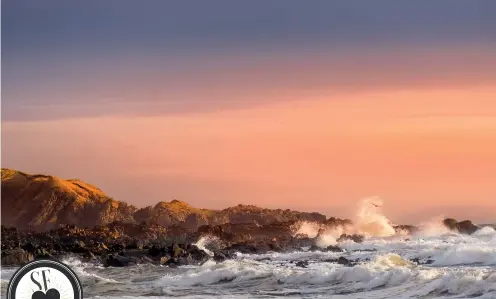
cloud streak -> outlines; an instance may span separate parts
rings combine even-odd
[[[455,89],[369,92],[358,94],[345,94],[331,100],[321,99],[284,102],[244,109],[150,117],[114,117],[22,122],[3,122],[2,127],[4,142],[2,149],[2,165],[30,172],[46,172],[65,177],[78,177],[99,186],[112,195],[132,203],[156,201],[178,197],[200,206],[223,207],[239,202],[263,205],[270,201],[274,207],[301,207],[304,202],[307,209],[339,208],[366,196],[377,195],[386,199],[394,217],[401,217],[405,201],[413,211],[433,204],[454,207],[469,203],[494,208],[496,168],[496,123],[489,113],[496,110],[494,100],[496,90],[489,88],[460,87]],[[147,188],[146,200],[141,198],[141,188]],[[165,192],[162,183],[167,185]]]
[[[169,67],[168,61],[156,59],[154,67],[144,60],[137,65],[123,61],[116,70],[112,68],[112,61],[102,66],[83,63],[71,66],[74,74],[66,78],[63,71],[46,69],[46,73],[27,82],[31,88],[18,88],[14,85],[6,85],[4,89],[4,119],[11,121],[44,120],[70,118],[98,117],[111,115],[132,116],[153,116],[208,112],[237,109],[268,105],[279,102],[312,99],[325,96],[331,98],[339,94],[386,90],[393,91],[398,90],[452,88],[464,86],[488,86],[496,84],[496,59],[492,53],[493,48],[480,46],[480,48],[438,48],[428,49],[402,48],[379,51],[371,50],[356,50],[348,53],[311,50],[291,52],[281,55],[268,53],[245,57],[241,60],[233,56],[222,57],[218,56],[209,57],[209,63],[202,63],[205,57],[198,57],[193,61],[175,62],[175,67]],[[195,65],[198,61],[197,67],[189,68],[189,64]]]

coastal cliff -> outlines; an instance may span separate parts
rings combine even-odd
[[[111,198],[98,188],[82,181],[73,179],[67,180],[48,175],[32,175],[9,169],[2,169],[2,183],[1,187],[2,195],[2,224],[8,227],[15,227],[21,230],[33,230],[40,231],[49,230],[64,225],[73,225],[91,228],[97,225],[103,225],[117,221],[124,222],[158,224],[166,227],[173,226],[179,226],[194,230],[203,225],[218,225],[228,223],[254,223],[262,225],[276,222],[299,221],[325,221],[327,217],[318,213],[310,213],[277,209],[266,209],[250,205],[239,205],[221,210],[214,210],[195,208],[182,201],[160,202],[154,205],[138,209],[134,206]]]

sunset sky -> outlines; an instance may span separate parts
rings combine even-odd
[[[66,178],[78,178],[100,187],[108,195],[140,207],[177,198],[199,207],[223,208],[241,203],[270,207],[322,212],[329,216],[352,217],[356,202],[367,196],[380,196],[385,202],[384,212],[395,222],[418,222],[439,215],[468,218],[481,222],[496,222],[496,4],[493,0],[386,1],[253,1],[128,1],[75,1],[3,0],[2,11],[2,166],[30,173],[44,173]]]

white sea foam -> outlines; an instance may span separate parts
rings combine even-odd
[[[496,237],[496,230],[493,228],[489,226],[485,226],[474,232],[473,236],[480,237]]]
[[[76,272],[85,286],[85,298],[160,298],[165,296],[187,298],[252,298],[260,297],[271,298],[287,297],[292,298],[387,298],[496,298],[496,247],[491,242],[495,232],[489,228],[483,228],[471,236],[458,234],[426,235],[409,236],[407,241],[405,237],[369,237],[363,243],[345,242],[340,244],[347,252],[305,252],[269,253],[262,255],[239,254],[237,259],[217,263],[211,260],[200,266],[172,269],[165,267],[149,265],[141,265],[124,268],[105,268],[83,263],[75,258],[64,259]],[[358,263],[351,267],[337,264],[330,261],[342,256]],[[433,264],[419,265],[411,260],[415,258],[424,261],[431,259]],[[8,279],[8,271],[12,272],[16,269],[2,269],[2,279]],[[306,268],[296,265],[296,261],[308,261]]]
[[[280,298],[301,298],[362,299],[397,298],[401,299],[426,298],[471,298],[496,299],[496,231],[490,227],[483,227],[470,236],[449,231],[445,228],[440,217],[421,223],[419,231],[415,235],[407,236],[396,233],[387,217],[382,214],[379,207],[383,204],[376,197],[361,201],[353,226],[326,227],[308,222],[301,223],[295,229],[295,234],[305,234],[315,239],[316,245],[323,247],[335,244],[338,237],[344,233],[350,234],[357,233],[365,234],[367,238],[361,244],[346,240],[338,245],[346,251],[342,252],[299,251],[280,253],[268,253],[260,255],[238,254],[236,259],[217,263],[211,260],[200,266],[179,267],[175,269],[154,265],[140,265],[123,268],[104,268],[84,263],[72,256],[62,260],[75,270],[85,287],[85,298],[123,298],[136,299],[173,297],[188,298]],[[195,245],[207,251],[218,241],[215,237],[204,236]],[[2,289],[6,286],[7,281],[16,269],[2,269]],[[344,266],[334,262],[339,256],[355,262],[353,266]]]
[[[313,222],[304,221],[297,224],[300,226],[296,229],[295,235],[305,235],[310,238],[316,238],[321,227],[321,225],[317,223]]]
[[[199,249],[203,250],[208,254],[213,257],[214,253],[210,250],[205,247],[220,240],[219,239],[219,238],[215,236],[207,235],[203,236],[193,245],[196,245]]]
[[[419,231],[415,234],[417,235],[424,236],[438,236],[440,235],[453,233],[452,231],[445,226],[442,222],[445,217],[441,216],[440,216],[433,218],[425,222],[420,223],[419,227]]]
[[[356,214],[355,219],[353,219],[354,227],[357,233],[362,234],[368,236],[374,236],[385,237],[395,235],[396,232],[388,218],[383,214],[381,210],[384,203],[380,198],[376,197],[370,197],[362,200],[359,204],[358,210]]]
[[[209,263],[179,274],[168,274],[154,282],[162,287],[164,292],[176,294],[180,288],[194,289],[198,288],[230,290],[242,296],[248,294],[260,294],[268,297],[295,296],[338,298],[415,298],[423,297],[436,298],[463,298],[477,296],[481,298],[496,298],[496,231],[490,227],[483,227],[470,236],[451,231],[442,224],[443,217],[437,217],[420,224],[418,232],[411,236],[395,231],[391,223],[380,210],[384,203],[377,198],[368,198],[361,201],[352,225],[326,227],[312,222],[302,222],[295,230],[295,234],[303,234],[315,239],[315,245],[322,247],[336,244],[336,239],[342,234],[361,234],[367,236],[363,243],[348,241],[341,242],[339,246],[345,249],[345,253],[325,252],[307,252],[271,253],[260,255],[239,254],[237,260],[232,260],[221,263]],[[330,262],[340,256],[358,262],[355,266],[349,267]],[[307,261],[308,265],[304,268],[296,266],[296,261]],[[427,263],[419,265],[412,260]],[[261,288],[261,284],[267,288]]]
[[[378,256],[369,262],[362,263],[353,267],[346,267],[331,263],[311,263],[307,269],[299,268],[289,263],[284,265],[241,260],[228,261],[218,264],[208,264],[179,275],[168,275],[156,281],[158,285],[166,286],[167,291],[172,289],[201,287],[206,288],[224,285],[226,290],[236,288],[245,289],[256,288],[260,281],[270,285],[280,287],[279,291],[264,291],[268,295],[281,295],[293,292],[309,294],[331,294],[365,292],[379,293],[386,298],[415,298],[423,296],[447,293],[457,295],[468,295],[489,293],[495,291],[496,276],[490,269],[458,269],[453,271],[443,268],[431,268],[418,266],[396,254],[384,254]]]
[[[328,247],[328,246],[337,244],[337,242],[334,236],[330,234],[323,234],[319,236],[316,241],[316,245],[319,247],[324,248]]]
[[[295,234],[301,234],[306,235],[311,238],[317,238],[316,242],[318,246],[323,247],[336,244],[336,240],[343,234],[357,234],[369,237],[390,237],[398,234],[387,217],[382,213],[381,209],[384,203],[379,197],[371,197],[361,200],[358,204],[356,213],[352,220],[354,224],[340,225],[332,225],[327,227],[313,222],[303,222],[299,223],[299,227],[295,230]],[[405,235],[405,233],[400,233],[399,235]]]
[[[496,247],[492,247],[478,245],[468,244],[457,244],[445,249],[441,251],[432,258],[434,261],[434,265],[443,266],[466,265],[480,264],[481,265],[491,265],[496,266]]]

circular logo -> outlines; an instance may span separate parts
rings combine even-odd
[[[18,269],[11,279],[7,289],[7,299],[83,299],[83,294],[82,287],[80,282],[74,271],[70,269],[67,265],[57,261],[48,259],[38,259],[27,264]]]

